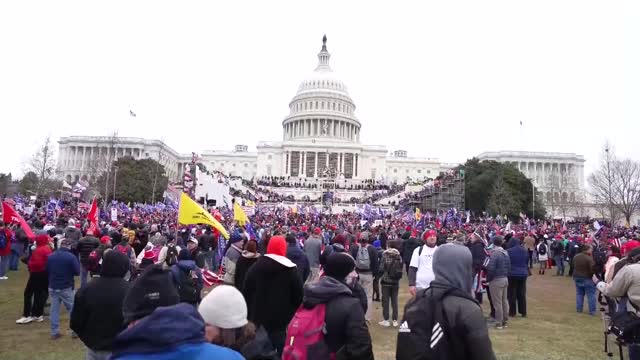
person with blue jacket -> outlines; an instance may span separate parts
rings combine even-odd
[[[509,310],[509,306],[507,297],[508,279],[510,268],[510,259],[508,253],[503,249],[504,239],[502,236],[496,236],[493,241],[493,250],[491,251],[490,258],[487,268],[487,279],[495,311],[495,325],[496,329],[502,329],[507,326],[507,322]]]
[[[528,252],[516,237],[510,239],[507,246],[507,250],[510,260],[510,269],[508,277],[508,287],[507,294],[509,306],[509,317],[515,317],[517,311],[522,317],[526,317],[526,281],[529,274],[528,261]]]
[[[191,259],[188,249],[183,249],[179,252],[177,264],[171,266],[172,278],[179,294],[181,302],[189,303],[197,306],[201,299],[201,292],[203,288],[203,279],[201,269],[197,267],[195,260]]]
[[[48,276],[48,289],[51,300],[50,318],[51,326],[51,336],[52,340],[56,340],[62,336],[59,331],[59,325],[60,305],[63,304],[70,315],[72,311],[74,302],[74,277],[80,275],[80,263],[77,257],[71,251],[71,242],[64,238],[60,244],[59,248],[47,258],[46,269]]]
[[[170,272],[163,269],[161,265],[153,265],[135,280],[124,299],[123,308],[123,315],[127,328],[116,337],[112,349],[112,360],[198,360],[211,359],[240,360],[244,358],[234,350],[208,343],[205,337],[205,322],[194,306],[180,302],[177,290],[173,284]]]
[[[285,238],[287,244],[286,257],[290,260],[295,264],[296,264],[297,270],[303,283],[305,282],[311,272],[309,262],[305,254],[298,244],[294,234],[292,233],[288,233]]]

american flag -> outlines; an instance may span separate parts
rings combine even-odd
[[[222,278],[210,270],[203,270],[202,273],[203,281],[206,286],[209,287],[222,284],[223,282]]]
[[[621,249],[622,245],[620,240],[617,238],[615,238],[611,240],[611,244],[614,246],[615,246],[619,249]]]

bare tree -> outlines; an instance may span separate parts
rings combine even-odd
[[[570,203],[571,208],[573,209],[576,216],[580,218],[585,218],[589,217],[589,204],[587,203],[585,195],[583,193],[579,193]]]
[[[56,168],[55,152],[55,148],[51,141],[51,137],[47,136],[42,144],[32,157],[27,166],[28,171],[33,171],[38,177],[38,184],[36,190],[39,194],[43,188],[50,179],[54,176]]]
[[[588,181],[595,198],[605,202],[608,209],[608,216],[611,223],[615,224],[622,215],[629,225],[631,218],[640,205],[640,163],[629,159],[620,160],[616,158],[613,150],[607,142],[604,147],[604,152],[600,167],[589,176]]]
[[[104,197],[105,201],[104,203],[106,207],[109,192],[109,180],[111,171],[111,167],[113,162],[116,158],[116,150],[118,142],[118,132],[114,131],[110,136],[108,140],[108,144],[107,153],[104,159],[104,166],[102,170],[105,175],[105,188]]]

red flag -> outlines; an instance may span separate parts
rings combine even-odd
[[[7,224],[15,223],[19,223],[21,227],[24,231],[26,235],[29,239],[34,239],[35,235],[29,226],[23,218],[6,202],[2,202],[3,214],[3,221]]]
[[[95,235],[98,229],[98,220],[97,201],[96,197],[94,197],[90,210],[87,216],[87,218],[89,222],[89,227],[87,230],[87,234],[91,233],[91,234]]]

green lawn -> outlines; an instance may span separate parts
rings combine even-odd
[[[575,294],[572,281],[566,277],[561,278],[553,276],[548,272],[545,276],[534,275],[530,277],[528,288],[528,319],[517,318],[511,320],[508,329],[497,331],[491,329],[491,336],[495,352],[500,360],[518,360],[543,359],[547,360],[596,359],[605,358],[602,348],[602,322],[600,316],[592,316],[576,313],[574,303]],[[22,264],[20,273],[11,272],[8,280],[0,281],[0,358],[4,360],[39,359],[81,360],[85,357],[82,342],[70,338],[68,329],[63,330],[64,337],[56,341],[49,340],[49,322],[25,325],[16,325],[14,321],[21,316],[23,291],[27,275]],[[373,340],[376,359],[395,359],[396,330],[392,328],[383,328],[376,324],[381,318],[380,303],[374,303],[373,321],[370,329]],[[408,296],[407,291],[401,291],[401,313]],[[68,316],[63,309],[61,324],[68,323]]]

